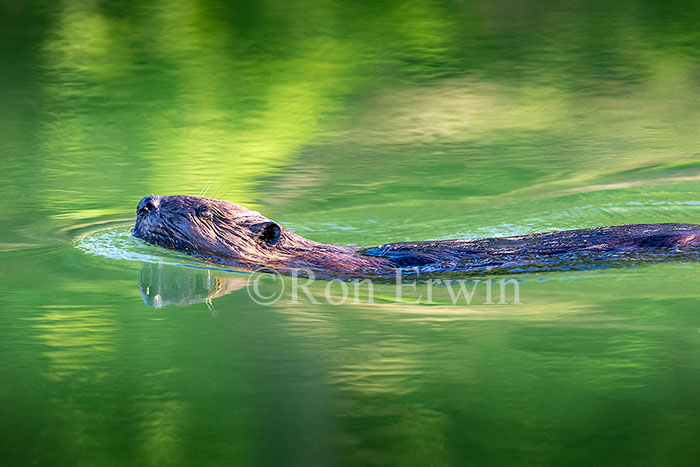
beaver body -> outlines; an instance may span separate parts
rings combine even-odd
[[[253,269],[265,267],[288,273],[294,269],[308,269],[323,275],[356,277],[393,274],[397,268],[413,268],[426,272],[458,272],[467,273],[539,271],[594,268],[632,262],[695,259],[700,241],[700,225],[671,223],[663,224],[633,224],[551,232],[512,237],[392,243],[374,247],[351,247],[320,243],[301,237],[258,213],[232,203],[214,199],[190,196],[148,196],[139,201],[133,235],[150,243],[190,254],[211,262]]]

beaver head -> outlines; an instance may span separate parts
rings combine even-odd
[[[140,201],[137,208],[137,217],[132,235],[153,244],[210,259],[220,258],[247,264],[263,264],[284,258],[286,249],[306,240],[288,231],[275,222],[256,212],[235,204],[215,199],[190,196],[147,196]]]

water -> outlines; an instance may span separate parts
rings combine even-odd
[[[377,284],[374,303],[291,302],[288,292],[276,305],[260,305],[248,294],[248,274],[206,267],[187,257],[145,245],[128,236],[137,201],[146,194],[198,194],[209,184],[208,194],[256,209],[311,239],[350,245],[372,245],[393,241],[506,235],[624,223],[700,222],[700,39],[698,2],[471,2],[212,2],[38,2],[34,5],[5,0],[0,13],[0,153],[2,169],[0,220],[0,448],[6,465],[211,465],[234,464],[555,465],[692,465],[700,454],[699,263],[631,264],[626,268],[519,275],[520,305],[508,291],[505,305],[488,305],[481,281],[471,304],[452,305],[444,287],[436,289],[434,303],[414,303],[426,284],[405,290],[404,303],[395,303],[392,284]],[[311,286],[313,296],[324,298],[326,281]],[[260,286],[269,291],[280,283],[268,281]]]

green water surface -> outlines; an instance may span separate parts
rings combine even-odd
[[[615,224],[700,221],[700,3],[693,1],[337,1],[0,1],[0,6],[0,463],[5,465],[150,466],[179,465],[697,465],[700,442],[700,263],[675,262],[610,269],[517,275],[521,303],[490,304],[480,288],[471,303],[452,304],[441,287],[433,303],[415,302],[426,286],[420,283],[396,304],[392,284],[378,284],[373,302],[329,304],[323,280],[310,288],[318,303],[285,295],[275,304],[259,304],[250,296],[246,274],[200,268],[201,264],[129,238],[137,201],[146,194],[202,194],[246,205],[314,240],[349,245],[372,245],[393,241],[508,235]],[[274,291],[281,283],[265,281],[261,288]]]

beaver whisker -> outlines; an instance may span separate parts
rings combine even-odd
[[[226,192],[224,192],[221,196],[220,194],[220,198],[225,198],[228,193],[233,189],[233,185],[231,185]]]
[[[206,193],[209,189],[211,182],[214,177],[213,175],[212,175],[205,185],[203,189],[200,192],[198,196],[202,197],[202,196],[206,195]]]

